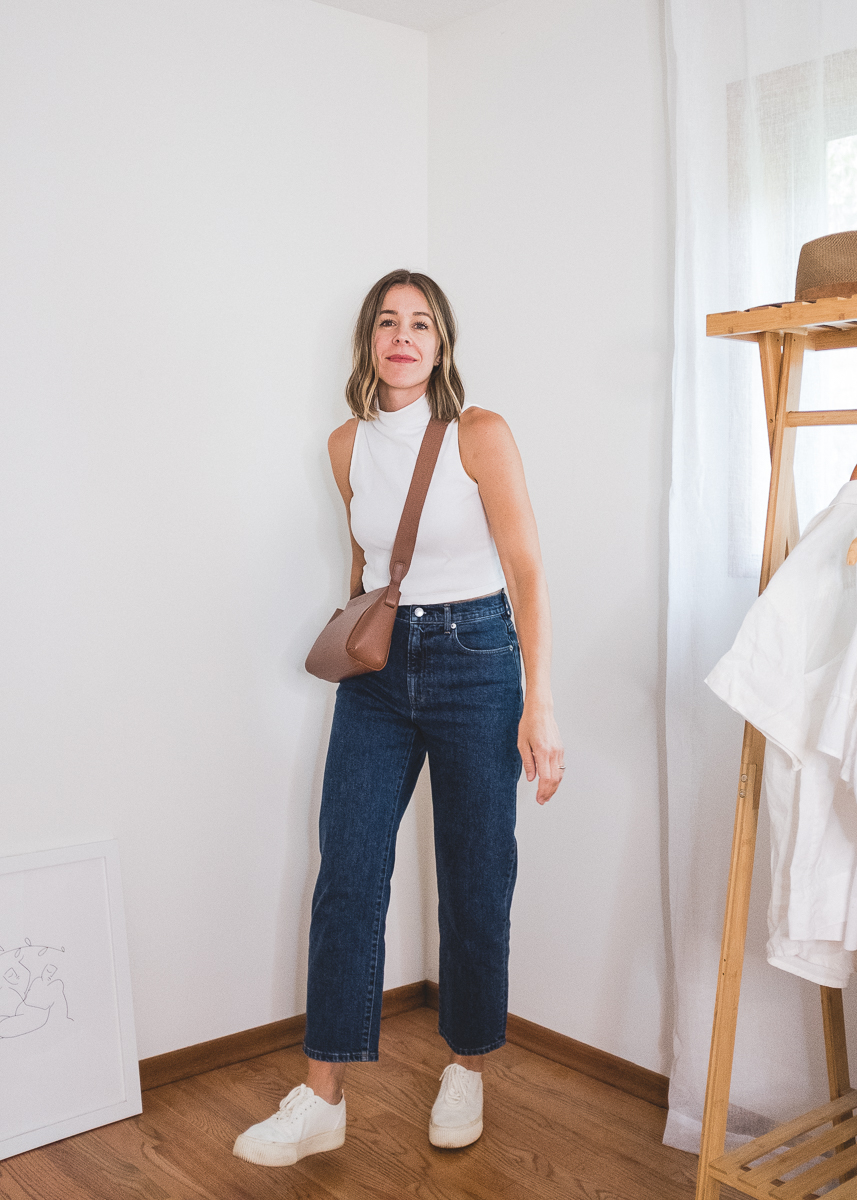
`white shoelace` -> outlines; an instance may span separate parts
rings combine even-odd
[[[301,1106],[307,1101],[314,1099],[314,1094],[304,1083],[294,1088],[279,1104],[279,1110],[274,1116],[279,1121],[289,1120],[296,1116]]]
[[[467,1082],[466,1069],[459,1064],[454,1063],[448,1065],[444,1070],[440,1079],[445,1088],[444,1101],[452,1106],[462,1103],[466,1100],[467,1088]]]

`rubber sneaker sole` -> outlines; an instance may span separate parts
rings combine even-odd
[[[476,1120],[466,1125],[454,1127],[446,1127],[438,1126],[431,1122],[429,1128],[429,1139],[431,1144],[440,1148],[459,1148],[469,1145],[478,1140],[483,1130],[483,1121],[481,1116]]]
[[[344,1128],[311,1136],[296,1143],[277,1143],[251,1138],[244,1134],[238,1137],[233,1148],[233,1154],[244,1161],[258,1165],[275,1166],[291,1165],[306,1156],[339,1148],[345,1143],[346,1129]]]

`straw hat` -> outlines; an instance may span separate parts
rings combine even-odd
[[[804,244],[800,254],[796,278],[795,301],[808,301],[831,297],[845,298],[857,295],[857,230],[836,233],[815,239]]]

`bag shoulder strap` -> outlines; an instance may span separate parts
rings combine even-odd
[[[424,434],[392,550],[390,565],[391,580],[384,603],[390,607],[397,607],[400,599],[400,585],[411,564],[421,514],[442,443],[449,423],[432,417]]]

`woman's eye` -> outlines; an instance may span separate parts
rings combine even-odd
[[[426,330],[428,327],[425,322],[416,322],[415,327],[422,330]]]
[[[390,326],[394,323],[389,317],[380,321],[380,327],[385,327]]]

